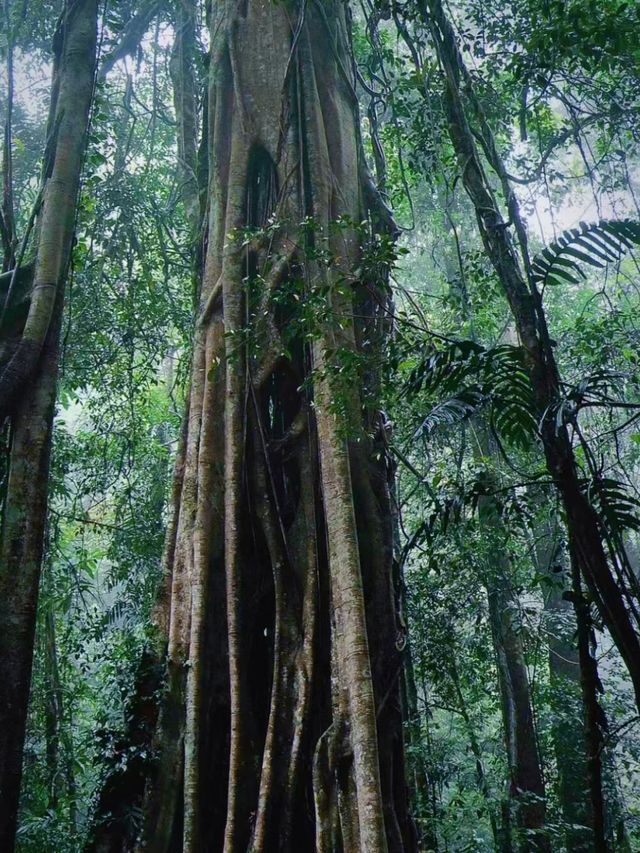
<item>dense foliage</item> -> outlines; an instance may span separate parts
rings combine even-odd
[[[399,240],[368,245],[362,264],[391,266],[396,318],[383,366],[384,428],[389,464],[396,471],[397,571],[402,578],[405,732],[413,813],[425,851],[529,850],[538,836],[522,816],[542,799],[544,834],[552,851],[602,849],[629,851],[640,848],[640,720],[627,670],[593,597],[572,573],[565,512],[545,461],[528,362],[498,275],[482,240],[450,130],[445,78],[429,3],[416,0],[391,5],[366,1],[351,8],[354,67],[367,159],[398,224]],[[176,25],[172,4],[111,0],[100,13],[99,64],[66,295],[49,506],[22,788],[18,850],[82,851],[108,774],[140,757],[127,739],[129,704],[141,656],[153,638],[151,622],[169,513],[171,478],[187,387],[200,235],[194,237],[184,199],[171,64]],[[517,238],[509,191],[518,199],[560,381],[551,419],[570,434],[582,491],[595,507],[606,554],[636,630],[640,621],[640,344],[639,5],[618,0],[456,0],[446,6],[467,71],[460,84],[471,130],[506,231]],[[7,86],[1,97],[15,232],[21,240],[37,199],[46,131],[50,45],[60,2],[5,2],[1,49]],[[294,284],[281,298],[289,323],[308,331],[332,309],[324,293],[299,293]],[[593,761],[578,647],[581,625],[596,672],[597,769]],[[590,783],[593,773],[601,774],[606,848],[591,846]],[[197,110],[206,110],[207,24],[201,9],[196,56]],[[527,737],[541,785],[521,790],[516,743]],[[348,376],[366,374],[368,366],[336,352],[333,369]],[[531,717],[523,734],[515,707]],[[520,696],[510,695],[518,672]]]

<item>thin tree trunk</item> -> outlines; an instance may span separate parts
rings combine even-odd
[[[78,831],[78,817],[77,788],[75,770],[75,758],[74,737],[73,714],[71,708],[71,703],[67,703],[66,724],[66,729],[67,733],[64,746],[65,750],[65,764],[64,768],[69,814],[69,823],[75,836]]]
[[[55,811],[59,803],[64,779],[60,758],[61,746],[61,731],[64,717],[63,713],[62,690],[58,668],[54,614],[52,608],[48,607],[45,614],[44,625],[44,648],[45,730],[46,752],[47,779],[49,794],[49,809]]]
[[[438,851],[437,824],[437,814],[435,796],[429,776],[428,768],[429,758],[424,757],[425,747],[425,738],[423,734],[422,717],[418,704],[418,697],[411,649],[408,643],[405,649],[405,664],[403,668],[403,700],[407,731],[406,738],[410,751],[407,760],[412,776],[413,813],[420,816],[422,828],[420,840],[427,850]],[[426,746],[428,750],[429,740],[427,736]]]
[[[605,810],[602,783],[602,755],[603,745],[602,728],[604,719],[598,700],[598,684],[597,666],[592,650],[593,643],[591,619],[588,605],[582,590],[580,573],[576,561],[572,561],[572,570],[573,592],[577,626],[577,636],[587,749],[587,776],[589,785],[590,801],[593,824],[593,848],[596,853],[606,853],[610,849],[606,839],[605,824]]]
[[[518,631],[513,624],[514,603],[510,596],[504,594],[504,589],[493,589],[488,592],[490,619],[496,658],[506,747],[510,778],[510,799],[515,806],[517,821],[523,831],[522,850],[550,850],[548,839],[543,836],[545,819],[545,792],[537,748],[528,676],[521,642]]]
[[[180,190],[184,205],[187,221],[194,237],[199,234],[201,225],[200,196],[198,180],[198,101],[196,71],[196,41],[197,9],[195,0],[178,0],[176,16],[176,33],[171,57],[170,68],[176,116],[177,138]]]
[[[519,602],[511,587],[513,568],[505,547],[508,538],[495,497],[487,494],[480,497],[478,503],[479,519],[491,545],[492,561],[488,563],[485,583],[501,701],[504,734],[510,780],[509,791],[510,802],[514,805],[519,825],[525,831],[524,846],[532,849],[549,850],[549,842],[544,829],[546,813],[546,796],[534,722],[532,700],[521,632],[513,619],[519,607]],[[478,418],[475,427],[474,458],[479,465],[485,460],[497,460],[497,451],[484,419]],[[464,279],[464,269],[459,267],[462,282],[461,307],[464,318],[471,321],[472,333],[475,325]],[[511,818],[503,822],[501,846],[503,850],[511,849]],[[491,818],[496,840],[495,819]],[[504,814],[512,807],[508,803]]]
[[[565,837],[568,850],[586,851],[591,849],[593,841],[593,817],[588,789],[587,756],[585,734],[575,723],[577,717],[583,714],[582,696],[580,682],[580,660],[575,640],[576,626],[574,608],[565,596],[566,573],[560,530],[547,519],[536,527],[534,541],[532,545],[534,564],[539,575],[548,581],[544,593],[544,615],[549,647],[550,701],[553,714],[552,734],[558,774],[558,794],[565,826]]]
[[[559,377],[540,296],[531,274],[526,235],[517,202],[487,123],[469,85],[469,76],[456,42],[454,31],[443,10],[440,0],[425,0],[423,14],[430,27],[437,53],[446,77],[445,103],[451,140],[459,162],[464,186],[474,206],[483,243],[508,300],[525,354],[541,424],[540,431],[548,469],[563,501],[572,552],[605,623],[628,669],[636,696],[636,702],[640,709],[640,643],[622,594],[608,563],[601,535],[600,517],[581,488],[577,465],[567,427],[556,423],[555,406],[560,398]],[[505,222],[488,183],[463,102],[462,90],[465,85],[472,103],[472,110],[479,117],[484,150],[492,167],[500,179],[525,265],[524,276],[509,233],[509,223]]]
[[[476,770],[476,777],[479,789],[485,799],[493,838],[496,849],[506,853],[511,850],[510,832],[506,838],[501,838],[495,814],[495,805],[484,769],[482,752],[461,686],[455,657],[450,653],[449,658],[449,669],[460,712],[466,727],[472,754],[475,760]]]
[[[550,850],[548,837],[544,833],[546,806],[545,790],[536,738],[529,681],[521,635],[514,619],[518,603],[510,589],[509,580],[513,570],[502,546],[506,536],[495,501],[491,496],[481,496],[478,507],[480,521],[489,534],[493,543],[494,562],[487,588],[489,612],[502,704],[502,712],[510,780],[510,796],[516,807],[518,823],[523,831],[522,850]],[[481,434],[484,426],[480,425],[479,434],[482,454],[487,455],[491,453],[488,437]]]
[[[3,160],[2,164],[3,184],[2,204],[0,211],[0,232],[3,249],[2,271],[11,270],[15,263],[15,218],[13,188],[13,130],[12,126],[14,102],[14,44],[15,36],[12,25],[9,0],[3,0],[4,31],[6,38],[6,76],[7,80],[6,101],[6,111],[3,138]]]
[[[69,3],[56,38],[57,57],[52,88],[53,120],[48,134],[56,140],[47,169],[30,306],[20,341],[0,377],[0,409],[5,416],[10,412],[12,435],[10,465],[2,523],[0,550],[0,680],[4,693],[0,711],[0,849],[9,851],[13,849],[21,774],[22,755],[29,690],[47,498],[52,419],[56,393],[59,341],[65,277],[71,250],[77,196],[94,81],[97,11],[97,0],[78,0]]]

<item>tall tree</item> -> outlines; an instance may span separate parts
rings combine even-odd
[[[565,596],[566,573],[559,521],[544,515],[535,532],[534,557],[537,570],[545,580],[544,610],[549,634],[549,663],[551,703],[553,715],[552,737],[558,773],[558,793],[566,828],[566,842],[569,849],[589,849],[593,835],[593,815],[587,789],[587,746],[584,731],[576,723],[576,717],[582,717],[582,700],[580,686],[580,661],[576,641],[576,626],[572,604]]]
[[[33,265],[6,274],[2,319],[2,352],[0,368],[0,416],[10,421],[10,452],[3,507],[0,547],[0,680],[4,692],[0,715],[0,848],[12,851],[15,833],[42,554],[47,502],[52,420],[56,394],[60,332],[65,281],[72,245],[78,191],[94,84],[96,54],[97,0],[68,0],[54,39],[54,64],[47,149],[45,155],[41,204],[37,226],[37,248]]]
[[[451,141],[459,163],[464,186],[474,207],[482,240],[511,309],[518,334],[525,355],[540,423],[540,436],[548,469],[563,502],[572,556],[628,669],[636,696],[636,703],[640,708],[640,641],[624,586],[618,583],[609,563],[603,537],[603,519],[582,487],[569,431],[570,423],[556,415],[561,398],[560,377],[540,293],[532,268],[526,230],[506,167],[498,152],[493,134],[473,89],[471,78],[463,60],[453,28],[439,0],[426,0],[422,7],[445,78],[445,107]],[[505,221],[484,169],[481,152],[498,178],[510,219]],[[471,115],[477,125],[475,137],[471,122]],[[509,233],[512,225],[515,233],[515,241]]]
[[[508,532],[501,516],[499,503],[493,492],[499,488],[495,472],[489,469],[483,473],[483,485],[487,492],[478,498],[478,518],[491,544],[491,566],[487,566],[486,586],[489,618],[495,654],[509,776],[509,794],[522,835],[521,848],[536,850],[549,850],[549,840],[545,830],[546,798],[544,781],[534,721],[533,704],[522,636],[522,626],[518,624],[519,600],[513,589],[515,572],[508,553]],[[475,423],[474,457],[478,466],[498,468],[498,449],[485,417],[480,416]],[[459,298],[462,314],[470,323],[471,330],[475,330],[475,320],[467,289],[463,285]],[[503,849],[511,849],[510,821],[508,814],[503,831]],[[459,262],[460,281],[464,279],[463,264]]]
[[[167,680],[155,739],[158,761],[146,791],[144,841],[148,850],[244,849],[405,851],[417,847],[405,790],[400,685],[403,643],[392,570],[393,530],[384,420],[377,408],[377,361],[383,353],[391,308],[385,279],[393,256],[394,223],[368,175],[360,137],[348,13],[342,3],[281,5],[251,0],[241,5],[224,1],[211,9],[211,47],[208,109],[209,217],[184,440],[176,471],[174,518],[168,533],[163,591],[157,610],[158,629],[166,639]]]
[[[523,831],[521,850],[551,850],[544,828],[546,807],[545,789],[537,743],[530,686],[518,616],[518,601],[512,590],[513,571],[504,544],[508,539],[494,497],[482,495],[478,502],[479,521],[489,530],[494,545],[495,575],[487,585],[489,617],[496,656],[496,663],[501,699],[504,732],[510,780],[510,796],[516,808],[516,817]],[[488,458],[492,451],[487,435],[482,433],[484,424],[480,424],[479,441],[485,443],[484,450]]]

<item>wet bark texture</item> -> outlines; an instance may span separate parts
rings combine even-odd
[[[177,468],[174,521],[169,530],[165,567],[166,610],[158,609],[158,627],[167,629],[166,685],[155,737],[157,760],[145,797],[142,850],[405,851],[416,847],[406,799],[400,695],[401,647],[392,572],[393,538],[389,477],[379,414],[369,402],[376,392],[375,367],[346,371],[343,360],[380,351],[389,322],[384,263],[376,270],[362,264],[361,236],[338,218],[367,223],[369,241],[388,226],[388,213],[373,188],[363,159],[344,5],[332,2],[288,5],[250,0],[215,4],[211,14],[211,50],[207,137],[209,146],[209,219],[183,453]],[[300,307],[314,304],[313,317],[302,318]]]
[[[0,849],[10,851],[14,843],[32,659],[47,500],[52,419],[55,401],[64,283],[71,252],[77,197],[93,90],[96,50],[97,0],[73,0],[68,3],[54,40],[55,59],[49,131],[49,156],[45,165],[43,201],[38,226],[38,243],[26,314],[20,334],[3,344],[0,368],[0,416],[10,419],[11,443],[9,469],[3,510],[0,549],[0,682],[3,694],[0,712]]]

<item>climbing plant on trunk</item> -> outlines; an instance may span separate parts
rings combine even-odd
[[[347,9],[340,3],[303,3],[291,6],[249,0],[241,5],[224,2],[212,8],[207,137],[209,153],[208,224],[185,428],[176,471],[173,518],[167,537],[164,581],[156,612],[159,634],[166,644],[166,681],[154,742],[157,759],[144,798],[143,842],[149,850],[183,849],[404,851],[417,847],[405,792],[400,684],[404,639],[393,575],[393,533],[385,420],[377,408],[378,360],[383,353],[391,309],[386,278],[393,255],[394,222],[368,175],[360,138]]]

